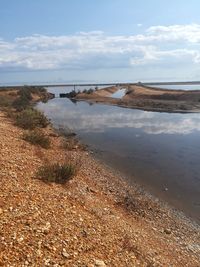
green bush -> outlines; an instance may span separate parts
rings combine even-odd
[[[28,133],[25,133],[23,136],[23,138],[26,142],[27,141],[32,144],[41,146],[41,147],[46,149],[50,147],[50,141],[49,137],[46,136],[41,132],[34,130],[36,131],[32,131]]]
[[[16,117],[16,125],[22,128],[27,129],[33,129],[37,127],[43,128],[47,126],[49,123],[48,119],[44,116],[44,114],[39,111],[34,109],[29,108],[20,112]]]
[[[48,164],[41,167],[40,168],[37,174],[37,177],[41,180],[48,183],[55,183],[64,184],[68,181],[76,174],[77,170],[76,165],[74,165],[71,163],[66,163],[61,165],[61,164],[56,163],[54,164]]]

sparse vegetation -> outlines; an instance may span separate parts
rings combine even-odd
[[[13,106],[17,111],[21,111],[25,109],[31,105],[31,100],[33,99],[32,94],[37,94],[37,95],[42,97],[42,99],[46,100],[46,89],[42,87],[24,86],[18,92],[18,98],[14,100],[13,105]]]
[[[0,96],[0,107],[10,107],[12,104],[12,99],[7,95],[3,96]]]
[[[91,88],[89,89],[88,89],[86,93],[88,94],[92,94],[94,91],[95,90]]]
[[[74,137],[69,137],[64,139],[62,144],[62,148],[67,150],[69,151],[78,149],[81,150],[86,150],[86,146],[84,144],[80,143],[78,139]]]
[[[91,88],[90,89],[86,90],[88,89],[84,89],[83,92],[83,93],[88,94],[92,94],[95,90]],[[96,88],[96,90],[97,90],[97,89]]]
[[[55,183],[64,184],[68,181],[75,175],[77,171],[77,167],[76,165],[72,163],[68,163],[62,164],[54,163],[56,164],[48,164],[41,167],[40,168],[37,174],[37,177],[41,180],[48,183]]]
[[[32,144],[41,146],[43,148],[48,149],[50,146],[50,138],[41,132],[37,130],[33,130],[35,131],[31,131],[27,133],[24,133],[23,138],[26,141]]]
[[[43,87],[41,87],[29,86],[28,89],[32,94],[39,94],[37,95],[41,94],[46,93],[46,89]]]
[[[29,108],[22,111],[18,114],[17,115],[15,121],[16,119],[16,125],[22,128],[27,129],[31,129],[31,130],[37,127],[41,128],[45,128],[49,123],[49,120],[45,117],[43,113],[37,110],[30,108]]]
[[[69,151],[76,149],[78,147],[77,143],[77,139],[73,138],[67,138],[66,140],[65,138],[62,144],[63,149],[65,149]]]
[[[14,88],[8,89],[10,88],[5,88],[1,89],[0,94],[0,107],[14,108],[17,111],[21,111],[32,105],[31,101],[33,100],[33,95],[37,95],[40,99],[40,100],[45,101],[47,100],[49,96],[47,95],[46,90],[45,88],[41,87],[28,86],[24,86],[20,88]]]
[[[18,92],[18,95],[22,98],[29,100],[29,101],[32,100],[31,92],[31,88],[25,87],[26,86],[22,87]]]
[[[30,100],[24,95],[25,96],[20,96],[20,97],[14,100],[12,105],[16,110],[17,111],[22,111],[27,108],[30,104]]]

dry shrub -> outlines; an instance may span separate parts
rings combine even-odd
[[[78,150],[82,150],[82,151],[86,150],[86,146],[84,144],[80,143],[80,142],[77,138],[73,137],[67,137],[69,138],[65,138],[62,143],[62,148],[67,150],[70,151],[78,149]]]
[[[48,149],[50,146],[50,138],[46,136],[41,132],[37,130],[33,131],[31,131],[27,133],[24,133],[23,138],[26,141],[32,144],[41,146],[43,148]]]
[[[40,168],[37,174],[37,177],[41,180],[48,183],[53,183],[64,184],[72,178],[77,172],[77,167],[75,164],[71,163],[65,163],[63,164],[56,163],[52,164],[46,164]]]
[[[44,128],[49,124],[49,122],[47,118],[45,117],[43,113],[39,111],[34,109],[28,108],[19,113],[16,117],[16,125],[22,128],[27,129],[31,129],[31,130],[37,127]]]

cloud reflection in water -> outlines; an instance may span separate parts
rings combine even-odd
[[[75,130],[87,132],[103,132],[109,128],[133,128],[142,130],[145,134],[189,134],[195,131],[200,131],[200,114],[174,114],[168,113],[148,112],[139,110],[122,108],[111,106],[94,104],[94,106],[84,102],[79,102],[75,105],[66,99],[55,99],[45,104],[39,104],[39,108],[44,111],[47,116],[57,125],[68,126]]]

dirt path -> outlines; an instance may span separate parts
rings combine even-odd
[[[200,260],[200,248],[199,227],[193,225],[184,218],[178,216],[167,208],[154,201],[136,188],[130,188],[118,177],[114,174],[109,169],[93,159],[88,152],[76,150],[71,152],[65,151],[61,146],[62,138],[51,129],[46,130],[51,139],[52,145],[50,149],[46,150],[29,144],[21,139],[22,131],[11,123],[4,113],[0,112],[0,243],[0,266],[52,266],[56,267],[63,266],[89,266],[117,266],[179,266],[198,267]],[[35,178],[35,173],[44,162],[63,162],[70,157],[81,158],[82,164],[78,173],[67,185],[63,186],[56,184],[47,184]]]

